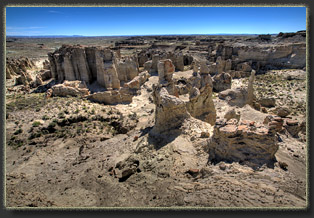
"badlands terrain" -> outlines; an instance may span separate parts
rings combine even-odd
[[[306,106],[307,98],[306,85],[306,39],[305,30],[294,33],[280,33],[276,35],[220,36],[172,36],[52,38],[6,38],[6,165],[6,207],[185,207],[239,207],[305,208],[307,204],[307,165]]]

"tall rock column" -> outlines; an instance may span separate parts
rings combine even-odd
[[[246,103],[252,106],[253,105],[254,91],[253,85],[255,78],[255,70],[252,70],[251,72],[251,76],[249,78],[248,84],[247,97],[247,101]]]
[[[175,86],[174,83],[173,79],[172,79],[175,68],[170,59],[165,59],[167,60],[163,60],[159,61],[157,66],[158,68],[159,84],[164,87],[166,87],[168,92],[170,95],[174,95],[178,97],[178,91]]]

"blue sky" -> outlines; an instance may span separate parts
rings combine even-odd
[[[288,32],[292,32],[306,29],[306,7],[6,7],[6,35],[26,35],[30,36],[43,35],[73,35],[96,36],[125,35],[143,35],[166,34],[215,34],[219,33],[236,34],[246,33],[253,34]]]

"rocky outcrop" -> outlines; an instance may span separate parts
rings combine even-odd
[[[272,97],[270,98],[264,98],[266,97],[259,99],[258,101],[262,106],[267,107],[275,107],[276,105],[276,99]]]
[[[193,73],[193,76],[189,78],[189,86],[193,88],[190,89],[189,96],[189,100],[186,104],[187,109],[188,111],[193,117],[209,123],[212,125],[216,124],[215,123],[216,117],[216,112],[214,104],[212,97],[212,93],[213,85],[212,80],[209,74],[207,73],[197,74],[199,73]]]
[[[174,84],[174,82],[172,78],[175,70],[175,68],[170,59],[165,59],[167,60],[162,60],[158,62],[158,68],[159,84],[164,87],[166,87],[167,90],[170,95],[174,95],[178,97],[178,91]]]
[[[131,80],[138,75],[138,71],[139,72],[137,64],[136,59],[135,57],[127,57],[123,59],[115,59],[115,64],[117,71],[119,80],[122,82],[127,82]]]
[[[297,138],[298,136],[298,134],[301,130],[301,126],[297,120],[287,119],[285,121],[284,127],[289,133],[290,134],[294,137]]]
[[[283,129],[284,120],[280,117],[271,115],[267,115],[269,116],[266,116],[263,122],[263,124],[268,124],[269,128],[275,130],[277,132],[281,132]]]
[[[247,97],[247,102],[245,102],[249,105],[253,106],[254,94],[254,90],[253,85],[255,78],[255,70],[252,70],[251,75],[248,82]]]
[[[147,81],[150,76],[150,74],[146,71],[144,71],[139,74],[139,75],[134,78],[129,82],[124,84],[124,87],[129,87],[127,88],[139,90],[141,86],[142,85]]]
[[[132,101],[133,95],[130,93],[132,93],[129,89],[129,88],[122,87],[118,90],[113,90],[101,92],[98,92],[88,95],[87,98],[88,99],[92,101],[107,104],[112,105],[124,103],[131,103]]]
[[[86,82],[78,81],[64,81],[64,83],[62,84],[58,84],[53,86],[49,89],[47,91],[46,95],[47,97],[56,96],[64,97],[69,96],[79,96],[81,97],[86,96],[90,94],[85,83]]]
[[[43,81],[50,79],[51,79],[51,71],[49,70],[41,70],[40,72],[40,76]]]
[[[131,80],[138,75],[138,70],[137,57],[131,57],[121,58],[117,55],[115,56],[113,52],[107,48],[95,47],[86,47],[77,45],[73,46],[63,45],[61,48],[52,53],[48,53],[51,71],[51,76],[61,82],[66,79],[70,81],[77,80],[83,81],[89,84],[95,81],[102,86],[108,89],[108,90],[120,88],[120,82],[125,83]]]
[[[180,52],[176,53],[172,52],[170,52],[166,54],[166,58],[171,60],[174,66],[175,66],[175,70],[178,71],[184,71],[184,57],[182,53]]]
[[[262,124],[251,121],[243,121],[239,122],[235,119],[232,119],[227,122],[224,120],[219,120],[215,123],[213,136],[209,144],[210,160],[216,163],[222,161],[243,163],[255,168],[263,165],[264,164],[272,164],[275,159],[275,154],[278,150],[277,137],[274,131]]]
[[[213,77],[213,90],[217,92],[220,92],[231,88],[231,85],[232,79],[229,73],[228,73],[223,72],[218,74]]]
[[[242,107],[246,104],[247,100],[247,89],[245,88],[237,88],[233,89],[228,89],[224,91],[220,92],[219,91],[218,97],[223,100],[226,100],[229,105],[233,106],[237,106]]]
[[[251,47],[246,46],[237,48],[237,55],[238,61],[243,62],[248,61],[261,62],[263,66],[268,65],[279,67],[300,68],[304,68],[306,64],[306,53],[305,51],[306,47],[306,43],[300,43],[298,44],[291,44],[271,46],[272,45],[264,46],[266,45],[261,46]]]
[[[155,123],[154,127],[151,132],[153,134],[160,134],[165,133],[173,129],[179,129],[184,121],[186,119],[190,117],[190,115],[187,110],[184,102],[178,98],[172,95],[170,95],[165,87],[160,87],[156,86],[154,87],[153,96],[154,102],[156,106],[155,115]]]
[[[22,72],[24,71],[20,72],[20,76],[16,77],[15,82],[16,85],[22,85],[26,86],[31,85],[29,84],[33,82],[33,80],[31,76],[28,72]]]
[[[15,76],[17,75],[21,75],[21,72],[25,72],[24,73],[28,70],[31,70],[36,68],[36,66],[33,61],[26,57],[22,57],[17,59],[11,58],[7,58],[6,61],[6,79],[11,79]]]

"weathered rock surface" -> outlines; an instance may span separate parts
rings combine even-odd
[[[266,97],[259,99],[258,101],[262,106],[267,107],[275,107],[276,105],[276,99],[272,97],[270,98],[264,98]]]
[[[148,79],[150,76],[150,74],[146,71],[144,71],[139,74],[139,75],[134,78],[129,82],[124,84],[124,86],[129,88],[132,89],[138,89],[136,90],[140,89],[141,85],[145,83]]]
[[[225,73],[223,72],[218,74],[213,77],[213,90],[217,92],[220,92],[231,88],[231,85],[232,79],[229,73]]]
[[[108,90],[120,88],[120,82],[128,82],[138,75],[138,66],[136,57],[132,57],[120,58],[107,48],[95,47],[71,46],[63,45],[62,47],[54,52],[48,54],[52,76],[62,82],[64,80],[79,80],[84,81],[87,83],[91,83],[96,80],[100,85],[108,89]]]
[[[155,123],[154,127],[150,133],[156,134],[160,134],[168,132],[167,131],[180,128],[185,119],[191,117],[187,110],[184,102],[178,98],[172,95],[170,95],[165,87],[155,87],[153,94],[154,102],[156,106],[155,119]]]
[[[193,86],[190,90],[189,102],[186,103],[186,107],[189,112],[193,117],[209,123],[212,125],[216,124],[215,123],[216,117],[216,112],[214,103],[212,97],[212,93],[213,85],[212,80],[209,74],[208,73],[204,73],[200,75],[194,73],[194,75],[193,76],[189,78],[190,86]]]
[[[298,137],[298,133],[301,131],[301,126],[297,120],[287,119],[286,118],[284,127],[292,136],[297,138]]]
[[[41,77],[43,81],[47,80],[51,78],[51,71],[49,70],[41,70],[40,73],[40,77]]]
[[[119,80],[122,82],[127,82],[131,80],[138,75],[138,71],[139,72],[137,64],[136,59],[135,57],[127,57],[124,59],[116,59],[115,62],[116,67],[118,75]]]
[[[36,66],[33,61],[26,57],[22,57],[17,59],[11,58],[7,58],[6,61],[6,79],[11,79],[14,77],[12,76],[20,75],[22,71],[23,72],[25,73],[28,70],[35,69],[36,67]]]
[[[47,97],[56,96],[66,97],[67,96],[82,96],[80,97],[86,96],[90,94],[85,83],[86,82],[78,81],[64,81],[64,83],[62,84],[58,84],[51,87],[47,92]]]
[[[253,85],[255,77],[255,70],[252,70],[251,75],[248,82],[247,97],[247,101],[246,103],[252,106],[253,106],[254,94],[254,90]]]
[[[19,85],[23,84],[21,85],[28,86],[32,81],[33,83],[33,80],[31,76],[28,72],[22,72],[24,71],[20,72],[20,76],[16,77],[15,82],[16,85]]]
[[[220,92],[219,91],[218,97],[223,100],[226,100],[229,105],[233,106],[237,106],[242,107],[246,104],[247,100],[247,89],[245,88],[237,88],[233,89],[228,89],[224,91]]]
[[[122,87],[118,90],[113,90],[101,92],[98,92],[88,95],[87,98],[88,99],[92,101],[107,104],[112,104],[112,105],[124,103],[131,103],[132,101],[133,96],[130,91],[129,88]]]
[[[214,162],[226,161],[229,162],[237,162],[244,163],[250,166],[255,167],[261,166],[264,164],[272,164],[275,158],[275,154],[278,149],[277,139],[275,132],[262,124],[251,121],[244,121],[238,122],[236,119],[232,119],[227,122],[223,120],[218,120],[214,127],[214,134],[210,143],[209,144],[210,159]]]
[[[289,108],[285,107],[279,107],[277,110],[277,115],[281,117],[285,117],[289,115],[291,112]]]

